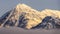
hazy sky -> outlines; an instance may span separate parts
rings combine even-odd
[[[17,4],[22,3],[26,4],[30,6],[35,9],[40,10],[47,9],[45,8],[54,9],[60,10],[60,0],[0,0],[0,17],[2,15],[16,6]]]

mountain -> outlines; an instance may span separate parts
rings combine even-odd
[[[60,26],[60,11],[56,10],[47,9],[40,11],[38,11],[32,8],[25,4],[18,4],[15,8],[9,11],[3,15],[0,19],[0,27],[5,27],[14,26],[28,29],[41,28],[49,28],[47,29],[53,28],[57,28],[57,26],[59,26],[58,29]]]
[[[53,29],[57,28],[60,29],[60,19],[50,16],[48,16],[44,18],[41,23],[31,29],[40,29],[38,28],[47,29]]]

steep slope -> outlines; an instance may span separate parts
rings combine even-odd
[[[57,18],[50,16],[46,16],[42,21],[41,23],[34,27],[31,28],[33,29],[37,29],[41,28],[46,29],[51,29],[60,28],[60,19],[58,18]]]
[[[8,26],[16,26],[17,27],[18,26],[18,27],[27,28],[27,29],[31,29],[32,27],[34,27],[40,24],[43,22],[42,20],[46,17],[48,16],[51,16],[60,19],[60,11],[57,10],[46,9],[41,11],[38,11],[24,4],[19,4],[13,9],[9,13],[6,13],[7,15],[5,15],[5,17],[3,16],[4,18],[1,18],[0,20],[2,20],[2,22],[0,21],[1,22],[1,27],[8,25]],[[60,24],[60,22],[58,22]],[[4,19],[4,18],[6,18]],[[7,17],[6,16],[7,16]],[[3,19],[3,20],[2,19]],[[48,19],[47,19],[48,20]],[[60,21],[60,20],[59,20]]]

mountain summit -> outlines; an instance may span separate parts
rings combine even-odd
[[[3,16],[0,18],[0,24],[1,24],[0,26],[2,27],[7,27],[7,26],[16,26],[16,27],[21,27],[21,28],[31,29],[31,28],[34,28],[34,27],[37,28],[37,26],[42,27],[45,26],[49,24],[51,26],[51,24],[53,25],[53,24],[56,24],[60,26],[60,20],[59,19],[60,19],[60,11],[57,10],[45,9],[46,10],[38,11],[28,6],[28,5],[25,4],[18,4],[15,8],[4,14]],[[51,19],[52,23],[49,22]],[[51,28],[48,26],[48,28]],[[42,26],[40,25],[43,24]],[[53,22],[52,20],[54,20]],[[45,25],[44,23],[46,23]],[[56,25],[54,25],[55,27]],[[48,17],[46,18],[46,17]],[[49,18],[51,18],[49,19]],[[55,21],[57,21],[55,22]],[[48,19],[47,19],[48,18]],[[47,22],[48,21],[48,22]],[[49,22],[49,23],[48,23]]]

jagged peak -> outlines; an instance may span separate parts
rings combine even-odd
[[[18,4],[16,7],[17,12],[18,11],[27,12],[38,12],[38,11],[29,6],[25,4]]]
[[[20,8],[28,8],[26,7],[30,8],[32,8],[27,5],[22,3],[23,4],[19,4],[15,7]]]

